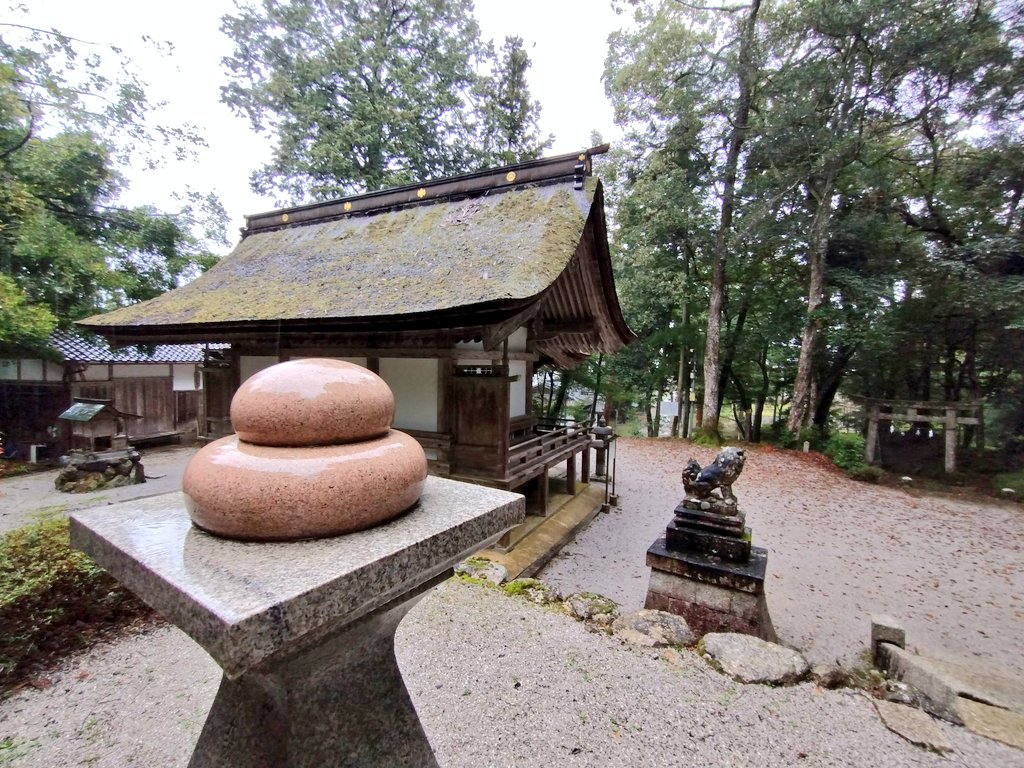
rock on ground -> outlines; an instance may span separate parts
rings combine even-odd
[[[615,602],[604,596],[587,592],[568,595],[565,599],[565,610],[571,616],[582,621],[610,630],[612,623],[619,614],[619,607]]]
[[[949,752],[952,748],[949,741],[936,725],[929,715],[919,709],[902,704],[878,699],[875,704],[883,723],[891,730],[912,743],[940,753]]]
[[[709,633],[702,638],[704,649],[732,678],[744,683],[766,683],[780,685],[795,683],[806,677],[809,671],[809,665],[802,655],[791,649],[747,635],[735,633]]]
[[[616,618],[612,624],[612,632],[619,639],[634,645],[649,647],[672,646],[690,646],[696,643],[696,637],[683,617],[662,611],[646,609],[642,609],[633,613]]]

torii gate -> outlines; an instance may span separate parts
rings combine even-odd
[[[865,449],[865,461],[870,464],[877,464],[879,421],[904,421],[914,423],[942,423],[945,441],[944,468],[947,473],[956,472],[956,448],[959,425],[973,425],[983,428],[982,407],[979,402],[906,401],[865,398],[856,398],[857,402],[863,403],[868,419],[868,425]],[[983,440],[979,434],[979,445]]]

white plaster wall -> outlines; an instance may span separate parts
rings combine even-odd
[[[85,370],[83,376],[84,380],[89,381],[105,381],[109,379],[109,368],[107,364],[97,364],[93,365],[89,365]]]
[[[21,381],[44,381],[43,366],[44,361],[35,359],[22,359],[21,364]]]
[[[119,378],[126,378],[167,377],[171,375],[171,368],[170,364],[112,364],[112,377],[116,379]]]
[[[363,367],[367,367],[367,358],[363,357],[343,357],[328,355],[304,355],[291,357],[288,359],[290,360],[326,358],[340,360],[352,363]]]
[[[509,370],[510,376],[518,377],[510,383],[510,417],[514,418],[526,415],[527,411],[527,390],[526,369],[527,363],[523,361],[509,361]]]
[[[239,383],[242,383],[256,373],[279,362],[279,356],[241,356],[239,360]]]
[[[194,391],[197,389],[195,372],[196,368],[196,364],[172,364],[173,378],[173,391]]]
[[[455,349],[462,349],[483,350],[483,341],[470,341],[468,342],[457,342],[454,346]]]
[[[17,380],[18,376],[18,367],[17,360],[13,359],[0,359],[0,380]]]
[[[63,380],[64,369],[62,364],[48,361],[45,364],[45,380],[49,382],[59,382]]]
[[[527,348],[528,332],[527,328],[524,327],[517,330],[509,336],[509,352],[525,352]]]
[[[426,431],[437,431],[438,395],[438,361],[434,359],[412,358],[380,358],[379,363],[379,374],[391,388],[395,398],[396,409],[394,426],[400,429],[404,428]]]

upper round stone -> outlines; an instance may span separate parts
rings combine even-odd
[[[360,366],[336,359],[309,358],[280,363],[257,373],[245,381],[233,397],[230,412],[232,424],[239,439],[247,443],[270,446],[295,446],[332,445],[372,439],[387,434],[394,416],[394,397],[389,387],[379,376]]]

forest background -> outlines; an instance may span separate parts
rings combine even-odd
[[[743,2],[708,6],[676,0],[620,0],[622,28],[608,39],[605,86],[623,136],[597,170],[607,183],[617,284],[624,313],[640,340],[617,355],[548,376],[543,407],[562,414],[574,388],[598,389],[610,413],[637,409],[650,434],[658,432],[658,407],[669,391],[681,406],[676,435],[698,421],[702,439],[717,439],[728,412],[743,439],[817,440],[836,428],[836,403],[862,396],[917,401],[970,401],[985,404],[985,430],[963,429],[963,444],[996,446],[1004,458],[1024,452],[1024,150],[1021,115],[1024,74],[1024,4],[993,0]],[[221,22],[234,47],[222,70],[222,100],[272,142],[271,158],[250,177],[253,187],[291,203],[314,200],[537,157],[549,146],[528,81],[560,73],[531,71],[528,41],[513,36],[496,43],[483,40],[469,0],[292,0],[240,6]],[[188,189],[175,211],[117,203],[128,169],[197,151],[204,139],[193,126],[157,124],[142,78],[120,51],[20,22],[15,8],[0,28],[0,339],[4,354],[43,349],[51,328],[117,305],[146,299],[196,276],[224,250],[225,213],[216,196]]]

